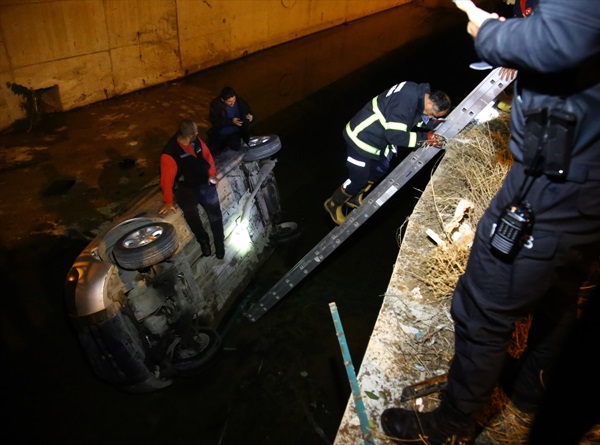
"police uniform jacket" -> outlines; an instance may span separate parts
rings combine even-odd
[[[600,125],[597,120],[600,109],[600,8],[597,0],[583,0],[575,2],[566,2],[562,0],[541,0],[535,12],[526,19],[513,19],[502,22],[498,20],[486,20],[481,26],[477,36],[475,49],[480,57],[493,65],[518,69],[511,115],[511,138],[510,147],[516,162],[524,162],[522,149],[525,145],[526,125],[526,113],[540,108],[570,113],[576,118],[568,164],[567,180],[582,182],[589,180],[600,180]],[[549,42],[547,37],[549,33],[556,37]]]
[[[479,56],[491,65],[518,69],[512,104],[510,148],[515,160],[502,185],[478,223],[466,270],[459,280],[452,297],[451,313],[455,324],[455,352],[446,390],[447,401],[462,413],[473,414],[487,404],[506,361],[507,347],[516,322],[533,313],[535,340],[513,382],[513,394],[519,398],[527,409],[533,408],[544,392],[541,375],[546,376],[557,356],[561,340],[577,317],[579,288],[600,248],[600,127],[597,114],[600,109],[600,10],[597,0],[540,0],[538,7],[529,17],[504,20],[488,19],[481,24],[474,45]],[[490,245],[500,225],[511,220],[504,217],[523,207],[524,200],[529,206],[528,217],[503,233],[509,247],[516,243],[518,250],[510,257],[499,255]],[[532,145],[545,157],[552,152],[565,156],[553,160],[566,169],[563,177],[545,171],[548,164],[543,158],[544,171],[531,167],[526,158]],[[570,116],[564,125],[557,120],[539,117],[564,116]],[[533,137],[541,129],[544,136],[538,145]],[[562,139],[565,144],[555,144]]]
[[[372,159],[377,159],[395,154],[397,146],[412,148],[427,140],[427,131],[414,131],[423,126],[422,113],[424,109],[424,95],[430,92],[430,85],[426,83],[419,84],[407,81],[396,85],[376,96],[361,109],[347,124],[344,131],[344,137],[349,148],[361,156]]]

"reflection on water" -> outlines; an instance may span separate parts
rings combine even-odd
[[[422,42],[433,32],[442,33],[459,21],[464,25],[464,19],[450,2],[447,7],[425,8],[409,5],[340,26],[334,29],[303,38],[297,41],[264,51],[228,64],[225,70],[220,67],[202,72],[199,76],[205,82],[232,86],[243,95],[251,95],[253,108],[260,120],[267,119],[288,107],[298,103],[325,87],[407,45],[424,51],[401,61],[405,68],[412,69],[417,66],[433,71],[445,70],[436,60],[439,55],[435,40],[427,49],[415,42]],[[365,91],[369,96],[373,90],[365,83]],[[468,36],[463,39],[469,43]]]

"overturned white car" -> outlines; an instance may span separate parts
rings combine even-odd
[[[260,266],[273,251],[273,238],[293,236],[293,223],[279,223],[280,207],[278,190],[273,170],[277,161],[271,158],[282,147],[277,136],[252,137],[247,152],[225,152],[215,157],[219,178],[218,187],[225,229],[225,258],[203,257],[198,243],[186,224],[181,211],[162,216],[158,214],[162,198],[158,178],[143,191],[127,212],[102,231],[75,260],[66,280],[67,307],[84,351],[95,374],[101,379],[130,392],[150,392],[170,385],[174,377],[194,375],[216,356],[221,349],[221,340],[215,329]],[[203,209],[199,207],[204,223],[208,225]]]

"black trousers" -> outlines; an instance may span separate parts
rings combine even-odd
[[[552,368],[567,333],[577,318],[578,291],[600,249],[600,182],[577,183],[573,182],[554,182],[543,176],[536,178],[527,195],[535,214],[532,236],[512,261],[503,260],[492,253],[489,243],[492,231],[502,210],[511,203],[526,179],[523,166],[515,162],[503,185],[479,222],[465,273],[459,280],[452,299],[451,312],[455,325],[455,355],[451,365],[445,399],[465,414],[474,414],[487,403],[504,370],[508,357],[507,350],[516,322],[532,313],[533,319],[526,350],[513,377],[513,398],[521,402],[520,409],[534,409],[543,393],[542,382],[551,378]]]
[[[528,445],[544,445],[554,443],[578,445],[587,431],[600,422],[600,407],[596,402],[600,397],[600,386],[595,380],[597,353],[600,349],[600,282],[596,282],[594,291],[589,295],[587,304],[583,305],[582,314],[567,338],[558,360],[553,378],[548,387],[530,431]]]
[[[212,130],[208,132],[208,146],[212,153],[218,153],[229,148],[230,150],[239,151],[241,147],[241,142],[243,141],[248,144],[250,137],[250,130],[249,125],[245,123],[234,133],[223,135],[218,134]]]
[[[344,186],[347,193],[352,196],[359,194],[367,185],[370,182],[376,183],[387,174],[390,168],[390,162],[389,158],[381,157],[377,160],[371,159],[361,155],[356,149],[349,149],[347,151],[346,167],[348,174],[348,179],[345,181]]]
[[[193,187],[180,185],[175,189],[174,194],[177,203],[183,211],[184,217],[190,229],[194,234],[197,240],[207,239],[208,235],[203,225],[198,208],[198,203],[202,206],[207,215],[215,243],[224,241],[224,231],[222,213],[216,186],[211,184],[205,184]]]

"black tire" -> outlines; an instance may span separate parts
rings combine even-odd
[[[284,223],[277,224],[274,231],[270,234],[270,240],[277,245],[285,245],[294,242],[298,240],[302,232],[300,225],[294,222],[282,222]]]
[[[243,158],[244,163],[268,158],[270,157],[281,149],[281,143],[279,137],[276,135],[263,136],[251,137],[248,144],[250,148],[245,154]]]
[[[156,264],[168,258],[177,250],[178,244],[178,239],[174,226],[168,223],[160,222],[155,222],[144,225],[131,231],[119,239],[115,245],[113,251],[114,258],[118,265],[124,269],[131,270],[136,270],[145,268]]]
[[[172,363],[179,376],[192,376],[196,375],[207,367],[219,354],[222,350],[222,341],[220,335],[214,330],[200,328],[195,330],[194,339],[199,342],[200,348],[196,354],[190,356],[186,351],[178,355],[178,344],[173,354]]]

